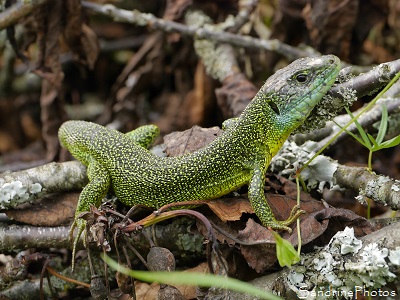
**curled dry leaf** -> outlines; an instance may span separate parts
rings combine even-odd
[[[243,213],[248,213],[252,214],[254,211],[249,202],[247,198],[241,197],[235,197],[233,198],[226,198],[215,200],[209,201],[205,204],[218,216],[218,218],[224,222],[231,221],[239,221]]]

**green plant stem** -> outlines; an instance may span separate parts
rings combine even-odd
[[[301,235],[300,220],[298,217],[297,222],[297,228],[298,242],[298,246],[297,250],[299,257],[301,253],[301,248],[302,244]],[[303,184],[304,182],[305,181],[301,180],[301,176],[296,176],[297,197],[297,205],[300,205],[300,179]]]
[[[368,158],[368,171],[371,172],[372,172],[372,156],[373,152],[370,148]]]

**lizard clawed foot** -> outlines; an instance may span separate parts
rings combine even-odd
[[[293,230],[287,226],[291,224],[295,221],[302,215],[306,213],[305,211],[300,209],[300,205],[295,205],[292,209],[288,219],[287,219],[283,221],[279,221],[275,219],[269,222],[266,225],[271,228],[277,230],[284,230],[289,232],[290,234]]]
[[[292,223],[296,220],[302,215],[306,213],[306,211],[300,209],[300,205],[298,204],[296,204],[292,209],[288,219],[285,221],[288,222],[288,225]]]
[[[73,273],[75,269],[75,262],[77,246],[79,241],[80,237],[84,231],[86,226],[86,221],[82,219],[76,217],[69,231],[69,240],[72,244],[73,243],[72,255],[72,259],[71,268]],[[74,229],[77,228],[78,230],[77,234],[74,239]]]

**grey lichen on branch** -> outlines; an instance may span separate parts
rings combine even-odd
[[[346,228],[335,235],[325,247],[320,247],[309,253],[302,255],[301,261],[289,269],[285,267],[280,271],[263,276],[250,281],[255,287],[262,288],[267,291],[279,291],[285,295],[285,299],[331,299],[336,294],[340,299],[354,299],[355,289],[359,292],[358,297],[365,291],[366,296],[372,292],[376,293],[380,292],[384,295],[396,295],[396,291],[392,290],[389,282],[397,281],[399,275],[400,257],[400,248],[399,239],[394,238],[400,229],[400,222],[364,236],[359,239],[351,228]],[[251,300],[248,296],[232,292],[229,299],[240,300]],[[319,297],[314,296],[319,292]],[[380,288],[386,285],[385,289]]]
[[[311,189],[317,188],[321,193],[325,186],[332,188],[348,188],[359,192],[358,200],[363,203],[367,197],[378,203],[389,206],[395,210],[400,210],[400,181],[390,178],[386,176],[368,172],[366,168],[345,166],[340,164],[336,161],[324,155],[319,155],[309,164],[307,168],[300,173],[308,188]],[[313,156],[318,148],[318,142],[309,141],[299,146],[293,141],[286,141],[281,149],[278,153],[271,161],[270,167],[272,171],[277,172],[287,176],[293,174]]]
[[[357,198],[361,203],[365,203],[367,198],[373,199],[376,202],[386,206],[390,206],[394,210],[400,210],[400,181],[389,178],[389,177],[368,172],[365,168],[350,167],[342,165],[339,165],[335,177],[337,183],[341,186],[355,190],[359,190],[359,195]]]
[[[86,172],[86,167],[76,161],[61,163],[52,163],[22,171],[14,172],[7,172],[0,174],[0,209],[6,209],[13,208],[23,203],[30,202],[35,199],[42,197],[47,194],[58,192],[81,189],[87,183]]]
[[[226,78],[236,72],[239,68],[231,46],[226,44],[220,44],[212,40],[196,37],[194,37],[194,47],[197,54],[202,60],[208,74],[215,79],[219,80],[221,83]],[[188,26],[199,28],[204,27],[214,31],[217,30],[222,30],[229,27],[232,23],[228,22],[222,23],[218,25],[212,25],[212,19],[200,11],[190,11],[185,14],[185,21]]]
[[[301,262],[290,270],[286,283],[300,297],[304,299],[311,297],[311,293],[321,292],[322,299],[324,294],[329,292],[329,296],[334,291],[340,295],[347,299],[352,299],[356,288],[359,288],[358,292],[362,292],[362,289],[376,291],[389,282],[395,281],[397,277],[400,264],[400,248],[397,241],[387,238],[399,230],[399,222],[393,228],[387,227],[376,232],[370,234],[360,239],[356,238],[353,229],[347,228],[343,231],[337,233],[326,246],[313,253],[303,256]]]

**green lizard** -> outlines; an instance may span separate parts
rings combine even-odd
[[[333,84],[340,68],[340,60],[331,54],[317,58],[307,58],[299,59],[270,77],[240,116],[225,123],[226,127],[222,135],[207,146],[195,152],[178,157],[157,157],[146,149],[158,134],[158,128],[153,125],[142,126],[132,132],[125,134],[93,123],[82,121],[67,121],[59,128],[59,139],[62,145],[68,149],[72,155],[86,165],[89,182],[81,193],[76,211],[75,220],[69,233],[72,239],[73,231],[78,226],[78,233],[74,241],[73,257],[78,240],[85,227],[85,221],[77,217],[81,212],[88,211],[91,205],[98,206],[111,186],[119,200],[126,205],[142,204],[150,207],[157,208],[170,203],[217,198],[230,192],[245,184],[249,184],[248,195],[252,207],[262,223],[274,229],[292,231],[288,226],[304,212],[295,206],[287,220],[281,221],[276,220],[266,200],[264,192],[265,173],[272,157],[276,154],[290,134],[304,121],[311,111]]]

